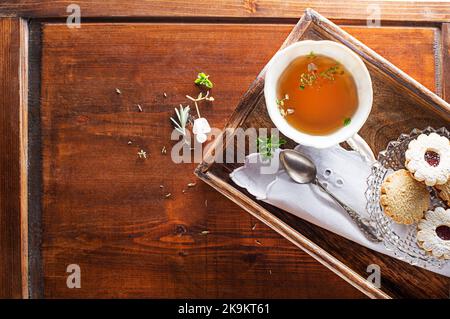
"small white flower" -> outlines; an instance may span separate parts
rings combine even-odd
[[[207,134],[211,132],[211,128],[206,118],[198,118],[194,120],[193,131],[193,132],[196,136],[197,141],[200,143],[204,143],[207,139]]]

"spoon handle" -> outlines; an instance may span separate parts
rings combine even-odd
[[[378,238],[376,229],[370,224],[369,220],[365,219],[352,208],[344,203],[322,185],[317,178],[314,181],[314,183],[332,198],[344,209],[357,225],[364,234],[369,241],[376,242],[382,241]]]

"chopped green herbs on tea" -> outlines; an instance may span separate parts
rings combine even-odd
[[[282,74],[278,82],[277,93],[277,104],[281,114],[292,127],[302,132],[313,135],[327,135],[341,129],[345,118],[344,125],[350,124],[350,120],[356,111],[358,103],[357,87],[352,75],[344,66],[332,58],[310,52],[310,54],[295,59]]]
[[[344,121],[343,125],[344,123],[344,127],[345,126],[349,125],[351,122],[351,118],[345,118]]]

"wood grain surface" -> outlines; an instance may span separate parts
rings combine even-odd
[[[222,127],[231,110],[260,67],[266,63],[289,31],[291,27],[256,26],[256,32],[246,34],[250,27],[241,25],[84,25],[80,30],[69,30],[63,25],[46,25],[43,30],[42,79],[42,128],[44,180],[43,205],[43,241],[44,297],[233,297],[291,297],[295,296],[356,297],[361,295],[341,280],[259,223],[253,231],[254,219],[209,187],[198,181],[192,173],[196,164],[172,164],[169,155],[161,155],[162,146],[171,149],[169,116],[173,116],[173,107],[185,102],[184,94],[195,94],[198,89],[191,83],[199,70],[210,72],[217,88],[214,94],[217,102],[201,109],[214,126]],[[83,280],[81,289],[67,290],[65,269],[70,262],[81,265]],[[137,152],[142,148],[150,154],[147,160],[138,159]],[[189,182],[198,182],[195,187],[187,188]],[[142,104],[143,112],[138,111],[136,103]],[[119,88],[123,94],[117,95],[114,88]]]
[[[199,0],[195,1],[177,0],[168,1],[164,0],[130,0],[126,1],[114,0],[79,0],[75,2],[68,0],[55,1],[51,0],[3,0],[0,4],[0,15],[44,18],[49,17],[68,17],[67,8],[71,4],[78,4],[81,9],[82,17],[203,17],[252,18],[292,18],[296,20],[302,15],[305,8],[310,7],[331,19],[359,20],[364,21],[378,9],[383,21],[405,21],[412,22],[416,21],[429,23],[450,21],[450,4],[443,1],[426,1],[358,0],[342,1],[338,0],[324,1],[281,0],[277,1],[269,0],[229,0],[213,1]]]
[[[221,128],[241,96],[260,70],[277,50],[291,29],[292,25],[101,23],[83,24],[81,29],[68,29],[65,25],[49,23],[43,26],[42,44],[41,105],[43,186],[42,235],[42,274],[44,285],[43,291],[36,291],[34,296],[57,297],[277,297],[363,297],[359,292],[205,184],[196,180],[192,173],[197,163],[173,164],[169,154],[160,154],[164,145],[169,151],[175,142],[170,141],[171,125],[169,119],[178,103],[186,103],[185,94],[195,94],[199,91],[192,83],[197,72],[204,71],[210,74],[215,86],[212,93],[216,100],[212,105],[202,105],[202,111],[213,126]],[[434,28],[379,28],[347,27],[349,31],[391,60],[431,89],[438,90],[435,61],[439,56],[435,50],[438,31]],[[70,264],[80,264],[82,273],[82,289],[66,288],[66,267]],[[141,148],[149,154],[148,159],[139,159],[137,153]],[[137,103],[142,106],[143,112],[138,112]],[[186,185],[196,181],[194,188]]]
[[[26,35],[25,24],[19,19],[1,18],[0,23],[0,154],[0,286],[0,298],[16,298],[27,297],[27,260],[21,258],[27,255],[27,221],[27,206],[26,171],[26,96],[27,92],[26,83],[26,65],[25,61],[26,49],[20,45],[26,41],[21,37]]]

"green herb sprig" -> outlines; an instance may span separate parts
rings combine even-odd
[[[336,78],[333,77],[338,74],[342,75],[343,71],[338,64],[327,69],[317,74],[317,66],[313,63],[309,63],[308,66],[308,72],[305,72],[301,74],[300,79],[300,84],[299,88],[300,90],[304,90],[307,86],[311,86],[320,78],[324,78],[329,80],[332,81]]]
[[[320,77],[321,76],[329,80],[334,80],[334,75],[338,73],[339,69],[339,65],[334,65],[336,66],[333,66],[320,73]]]
[[[209,79],[209,75],[208,75],[203,72],[199,72],[201,73],[198,73],[197,77],[194,82],[196,84],[202,86],[202,85],[209,89],[213,88],[213,84],[211,80]]]
[[[257,147],[258,151],[264,159],[271,159],[273,156],[275,150],[286,143],[286,140],[273,135],[269,137],[259,137],[257,140]]]

